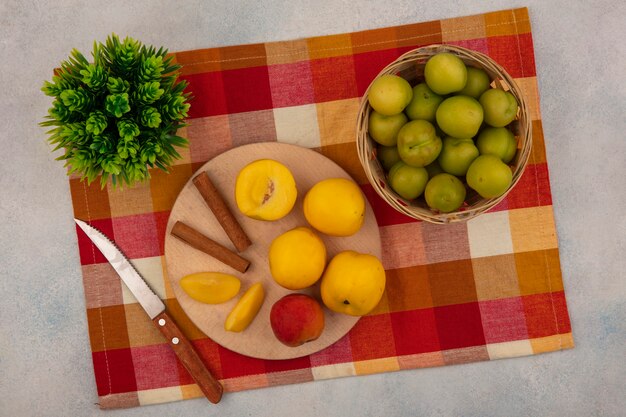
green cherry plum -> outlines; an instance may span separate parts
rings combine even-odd
[[[491,80],[484,69],[472,67],[467,67],[467,82],[465,86],[459,93],[460,94],[469,96],[479,100],[480,95],[485,91],[490,88]]]
[[[498,156],[503,162],[508,164],[515,156],[517,149],[517,144],[513,133],[505,127],[486,127],[479,134],[476,141],[476,145],[481,155],[482,154],[492,154]]]
[[[442,142],[439,136],[436,135],[435,127],[430,122],[423,120],[415,120],[409,122],[402,127],[398,134],[397,146],[400,157],[406,164],[416,167],[425,167],[437,158],[442,148]]]
[[[505,193],[512,183],[512,172],[508,165],[503,162],[500,158],[494,155],[481,155],[473,161],[468,170],[466,176],[466,180],[469,186],[484,198],[495,198]]]
[[[379,145],[377,148],[377,155],[378,159],[385,170],[389,171],[394,164],[401,160],[399,155],[397,146],[383,146]]]
[[[478,101],[472,97],[461,95],[457,95],[445,99],[438,107],[436,113],[436,121],[441,130],[450,136],[458,138],[473,138],[477,133],[483,121],[483,109]]]
[[[504,127],[513,121],[517,115],[518,104],[512,93],[499,89],[493,88],[495,89],[489,89],[480,96],[479,101],[484,111],[484,121],[489,125],[495,127]]]
[[[402,112],[412,99],[412,89],[408,81],[396,75],[390,74],[385,74],[376,79],[371,85],[368,94],[368,99],[369,103],[374,110],[379,113],[386,116],[391,116]]]
[[[396,146],[397,134],[400,129],[408,120],[407,116],[401,112],[395,115],[389,116],[385,116],[373,110],[370,114],[368,125],[368,131],[371,138],[378,143],[384,146]]]
[[[405,109],[406,115],[412,120],[420,119],[429,121],[434,123],[435,119],[436,109],[443,100],[442,96],[435,93],[424,83],[418,83],[413,89],[413,93],[412,100]]]
[[[448,173],[457,176],[464,176],[466,173],[470,165],[479,155],[479,151],[472,139],[464,139],[449,137],[443,139],[443,147],[437,161],[443,170]]]
[[[424,195],[427,205],[432,209],[447,213],[457,210],[462,205],[466,195],[466,190],[464,184],[455,176],[447,173],[443,173],[435,176],[429,180],[426,186]]]
[[[439,53],[429,58],[424,67],[424,75],[426,83],[431,90],[440,95],[444,95],[462,90],[465,86],[467,81],[467,69],[463,61],[455,55],[450,53]]]
[[[424,167],[412,167],[399,160],[391,169],[388,176],[390,187],[402,197],[408,200],[415,199],[423,193],[429,178],[428,173]]]

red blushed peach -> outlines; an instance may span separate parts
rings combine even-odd
[[[285,296],[276,302],[272,307],[270,314],[270,323],[275,336],[282,343],[291,347],[296,347],[316,339],[320,336],[324,328],[324,313],[318,301],[308,295],[293,293]]]

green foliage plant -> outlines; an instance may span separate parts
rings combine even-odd
[[[55,146],[53,152],[63,148],[64,154],[56,159],[65,161],[69,175],[75,173],[90,184],[99,177],[103,189],[110,179],[113,186],[131,185],[150,178],[150,168],[158,168],[167,171],[175,159],[181,158],[175,147],[187,147],[187,139],[176,135],[178,129],[185,126],[185,120],[188,115],[190,94],[184,91],[188,82],[177,80],[179,67],[165,49],[145,46],[140,42],[129,37],[121,40],[113,33],[104,44],[95,42],[92,54],[93,62],[89,62],[76,48],[56,71],[51,81],[45,81],[41,91],[54,99],[45,121],[41,122],[41,126],[50,127],[48,141]]]

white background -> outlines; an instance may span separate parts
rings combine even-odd
[[[196,416],[362,416],[455,415],[558,416],[625,415],[626,337],[626,186],[626,3],[615,0],[585,1],[426,1],[404,0],[354,1],[341,0],[243,1],[81,1],[59,0],[55,2],[0,0],[0,216],[0,415],[5,416]],[[86,325],[84,300],[68,182],[62,165],[46,142],[45,130],[38,126],[51,102],[38,89],[73,47],[88,54],[94,40],[104,40],[110,32],[132,36],[148,44],[165,45],[172,51],[289,39],[348,32],[480,13],[528,5],[533,33],[542,114],[565,288],[576,346],[573,350],[515,359],[330,380],[228,394],[217,407],[201,399],[110,412],[99,411]]]

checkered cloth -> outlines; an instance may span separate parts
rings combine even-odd
[[[69,180],[75,216],[88,221],[116,241],[157,293],[194,344],[203,360],[229,391],[233,391],[347,376],[515,357],[574,347],[563,288],[540,114],[530,22],[526,8],[459,18],[300,40],[189,51],[174,54],[194,96],[188,127],[181,132],[191,143],[169,174],[154,169],[151,181],[126,190],[100,189],[98,180],[91,187],[75,178]],[[274,361],[254,359],[229,351],[210,340],[193,325],[178,305],[164,271],[164,237],[167,220],[177,195],[194,171],[214,156],[236,146],[259,141],[280,141],[315,149],[341,165],[360,184],[374,210],[380,229],[387,280],[386,292],[376,310],[361,319],[349,333],[327,349],[300,359]],[[355,128],[359,99],[375,75],[392,60],[413,48],[434,43],[456,44],[484,52],[504,66],[522,88],[529,105],[534,140],[530,162],[519,184],[498,207],[469,222],[442,226],[408,219],[387,206],[369,185],[356,155]],[[77,230],[93,361],[100,407],[126,407],[200,397],[201,393],[139,305],[109,265],[82,232]]]

